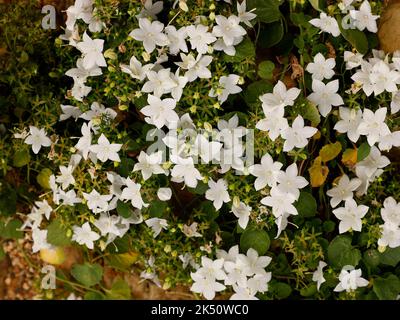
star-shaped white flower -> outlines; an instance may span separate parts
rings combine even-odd
[[[354,22],[356,27],[362,32],[365,28],[366,29],[371,32],[375,33],[378,31],[377,24],[376,20],[379,18],[379,15],[373,15],[371,11],[371,7],[369,1],[365,0],[361,5],[358,10],[350,10],[350,16],[355,20]]]
[[[239,226],[243,229],[246,229],[249,219],[252,208],[244,203],[243,202],[239,202],[238,206],[235,205],[235,203],[233,203],[231,212],[239,219],[238,222]]]
[[[339,80],[334,80],[325,84],[321,81],[313,79],[312,84],[312,88],[313,92],[308,97],[309,100],[317,105],[319,110],[320,114],[325,117],[328,115],[332,108],[332,106],[338,106],[344,104],[344,102],[342,98],[337,92],[339,88]]]
[[[344,174],[340,179],[338,182],[337,186],[336,186],[331,189],[327,191],[327,195],[331,198],[330,203],[332,207],[333,208],[337,206],[341,201],[344,201],[349,200],[353,198],[353,193],[361,184],[361,180],[357,178],[354,178],[350,180],[348,176]]]
[[[309,21],[309,23],[318,28],[321,29],[322,32],[326,32],[331,34],[335,37],[337,37],[340,35],[340,31],[339,26],[335,18],[328,16],[325,12],[321,12],[320,14],[320,18],[316,18]]]
[[[128,35],[138,41],[142,41],[145,49],[147,53],[151,53],[155,50],[156,46],[165,46],[169,44],[168,38],[163,32],[164,26],[161,22],[157,21],[150,22],[147,18],[139,18],[139,29],[135,29]]]
[[[56,182],[60,184],[61,184],[62,189],[64,190],[70,185],[75,183],[75,180],[72,174],[73,170],[74,169],[70,166],[66,167],[64,166],[60,166],[59,168],[61,174],[56,177]]]
[[[83,55],[83,59],[82,66],[86,69],[91,69],[97,66],[100,67],[106,67],[107,65],[104,57],[102,52],[103,50],[104,40],[100,39],[92,39],[88,36],[86,31],[83,36],[83,41],[77,44],[77,48]]]
[[[170,93],[175,86],[176,88],[176,84],[172,77],[173,74],[171,73],[169,68],[167,69],[160,69],[158,72],[154,71],[150,71],[146,72],[148,80],[142,87],[142,91],[146,93],[154,93],[154,96],[160,97],[164,94]]]
[[[327,264],[323,261],[319,261],[319,264],[317,269],[313,274],[312,280],[316,282],[317,282],[317,290],[319,291],[321,284],[325,282],[326,280],[324,277],[323,272],[323,268],[327,266]]]
[[[296,88],[292,88],[287,90],[286,86],[283,82],[279,80],[273,89],[273,93],[267,93],[259,97],[260,101],[261,100],[264,113],[266,115],[272,112],[276,111],[276,109],[281,108],[287,106],[293,106],[295,99],[300,95],[300,89]]]
[[[32,231],[32,239],[33,241],[32,252],[35,253],[41,250],[45,249],[49,249],[53,248],[53,246],[47,242],[47,238],[48,230],[41,230],[38,228],[34,228]]]
[[[300,197],[300,193],[299,189],[301,189],[308,185],[308,181],[303,177],[298,175],[298,170],[297,165],[298,164],[294,163],[287,167],[286,171],[280,171],[277,176],[278,185],[273,188],[278,188],[282,193],[294,198],[296,200]]]
[[[85,222],[81,227],[77,226],[73,226],[73,233],[72,240],[76,242],[81,245],[86,245],[86,247],[90,249],[94,249],[94,242],[98,240],[100,237],[100,235],[92,230],[88,222]]]
[[[214,182],[211,178],[208,183],[209,188],[206,192],[205,196],[207,200],[213,201],[213,204],[216,209],[219,210],[224,202],[226,203],[230,201],[230,197],[228,191],[227,192],[228,188],[226,181],[224,179],[220,179],[216,182]]]
[[[237,8],[238,16],[241,22],[242,22],[249,27],[252,27],[252,25],[250,21],[256,18],[257,15],[254,13],[252,12],[256,10],[255,8],[247,12],[246,9],[246,0],[245,0],[240,3],[238,0],[237,4]]]
[[[176,101],[171,98],[167,98],[162,100],[159,98],[150,94],[149,94],[147,100],[149,104],[140,110],[146,117],[145,120],[149,123],[154,125],[160,129],[165,125],[169,126],[167,125],[170,123],[175,123],[179,121],[179,117],[174,110],[176,105]]]
[[[387,109],[386,107],[384,108],[380,108],[374,112],[369,109],[364,109],[362,120],[358,128],[358,132],[362,135],[366,135],[369,145],[373,146],[377,142],[383,137],[391,133],[385,121],[386,117]]]
[[[331,79],[334,75],[335,73],[334,68],[336,64],[335,59],[333,58],[325,59],[325,57],[320,53],[318,53],[318,54],[314,56],[313,62],[309,63],[306,68],[306,72],[307,71],[312,74],[312,78],[316,80],[320,80],[321,81],[325,79]]]
[[[161,174],[165,173],[165,170],[161,167],[162,161],[162,151],[159,151],[149,155],[143,151],[141,151],[138,158],[138,163],[135,164],[133,171],[141,171],[144,180],[146,180],[150,178],[153,174]]]
[[[225,290],[226,286],[216,281],[214,278],[204,277],[196,272],[197,273],[191,273],[191,277],[194,282],[191,287],[190,290],[193,292],[202,294],[207,300],[211,300],[215,298],[215,293],[218,292]]]
[[[345,107],[339,107],[339,113],[341,120],[335,124],[334,129],[341,133],[347,133],[348,138],[355,143],[359,140],[360,134],[358,128],[362,120],[362,113],[361,109],[352,109]]]
[[[334,210],[333,209],[333,214],[340,220],[339,227],[339,233],[341,234],[347,231],[351,230],[360,232],[362,228],[362,218],[365,216],[369,209],[367,206],[363,205],[358,206],[354,199],[346,200],[344,207],[340,207]]]
[[[192,50],[196,50],[200,54],[205,54],[208,50],[208,45],[216,41],[217,39],[216,37],[211,34],[213,33],[208,32],[208,27],[201,24],[197,24],[199,25],[191,25],[185,28],[189,37],[189,41],[191,45]]]
[[[129,65],[123,64],[120,65],[121,71],[130,75],[131,77],[140,81],[143,81],[146,77],[148,72],[152,69],[154,65],[153,64],[149,64],[142,66],[142,63],[139,62],[135,56],[132,56],[130,60],[130,61]]]
[[[200,173],[196,167],[195,169],[194,163],[192,158],[186,158],[172,157],[171,161],[175,163],[175,164],[171,171],[172,180],[176,182],[184,182],[187,186],[192,188],[196,188],[198,181],[203,179]]]
[[[221,37],[226,45],[229,46],[233,45],[235,39],[239,38],[239,39],[246,35],[246,30],[239,25],[240,21],[239,17],[235,16],[236,15],[231,15],[227,18],[221,15],[217,15],[215,20],[217,24],[213,28],[213,32],[212,30],[213,35],[217,37]]]
[[[267,206],[272,207],[272,211],[273,215],[277,218],[286,214],[297,215],[298,213],[297,209],[293,205],[292,203],[295,202],[295,198],[282,192],[278,188],[274,187],[270,190],[270,195],[263,198],[261,201],[262,204]]]
[[[146,207],[148,206],[142,199],[141,192],[140,194],[141,184],[137,183],[136,183],[128,177],[126,180],[126,185],[127,187],[122,190],[122,193],[120,197],[123,200],[130,200],[132,204],[135,208],[142,209],[142,207]]]
[[[93,152],[100,161],[104,162],[108,160],[119,162],[120,162],[120,158],[118,154],[118,150],[119,152],[123,144],[111,144],[108,139],[102,133],[98,140],[97,144],[95,144],[90,147],[90,151]]]
[[[146,225],[152,229],[153,231],[153,237],[156,238],[160,233],[162,229],[167,230],[168,226],[167,220],[165,219],[155,218],[152,218],[145,220]]]
[[[350,292],[355,290],[359,287],[364,287],[368,285],[369,281],[361,277],[362,273],[361,269],[357,269],[355,270],[353,266],[345,265],[340,273],[339,278],[340,282],[334,289],[335,292],[340,292],[345,290],[346,292]]]
[[[89,193],[82,192],[84,193],[82,193],[87,202],[87,207],[95,213],[103,212],[107,211],[108,205],[108,201],[110,201],[112,197],[112,195],[101,195],[94,189]]]
[[[32,145],[32,150],[36,155],[40,151],[41,147],[49,147],[51,144],[51,140],[47,136],[45,131],[43,128],[39,129],[38,128],[34,126],[30,126],[29,135],[25,138],[24,142],[29,145]]]
[[[285,152],[291,151],[294,148],[304,148],[308,143],[308,139],[314,135],[318,131],[316,128],[308,126],[304,126],[304,120],[302,116],[298,115],[292,124],[292,127],[288,127],[284,130],[281,133],[282,138],[285,139],[283,150]]]
[[[188,36],[187,32],[186,27],[181,27],[181,28],[177,30],[174,26],[170,25],[165,28],[165,30],[166,34],[169,40],[169,53],[173,55],[177,55],[180,51],[184,52],[188,52],[188,50],[187,45],[185,40]]]
[[[240,92],[243,90],[237,85],[240,79],[239,75],[231,74],[227,76],[222,76],[219,80],[219,85],[217,89],[215,90],[212,88],[209,93],[210,98],[211,97],[218,97],[218,101],[221,103],[225,102],[230,94],[235,94]]]
[[[272,187],[276,185],[278,175],[283,164],[278,161],[274,162],[271,156],[267,152],[261,159],[261,164],[252,165],[249,169],[249,173],[257,177],[254,183],[255,189],[257,191],[267,186]]]

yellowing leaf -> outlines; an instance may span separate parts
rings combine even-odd
[[[313,164],[309,169],[310,178],[310,182],[312,187],[318,187],[324,184],[329,172],[329,168],[328,167],[321,164],[322,160],[321,155],[314,160]]]
[[[357,153],[358,155],[357,149],[346,149],[343,154],[342,156],[342,160],[341,160],[343,164],[349,167],[352,167],[356,165],[357,161]]]
[[[340,142],[334,142],[336,143],[326,145],[320,150],[319,155],[321,158],[322,162],[327,162],[334,159],[334,158],[338,156],[342,149],[342,146]]]

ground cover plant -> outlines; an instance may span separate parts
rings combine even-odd
[[[190,298],[257,299],[397,299],[400,293],[400,234],[399,171],[400,50],[390,26],[398,22],[398,2],[367,1],[263,0],[178,0],[174,1],[76,0],[65,10],[62,28],[45,30],[40,26],[43,16],[31,2],[33,15],[20,4],[3,5],[1,33],[0,120],[1,139],[0,234],[3,240],[27,236],[32,243],[32,253],[39,253],[43,262],[57,267],[56,290],[41,288],[43,298],[131,299],[131,288],[127,278],[131,273],[165,290],[186,287]],[[15,21],[24,21],[16,32]]]

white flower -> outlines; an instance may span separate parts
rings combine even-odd
[[[180,71],[179,67],[174,74],[171,74],[171,77],[175,83],[176,86],[171,90],[171,94],[172,98],[178,101],[180,100],[183,93],[183,90],[186,85],[188,81],[188,78],[185,76],[181,76],[179,75]]]
[[[387,110],[387,108],[381,108],[374,112],[368,109],[364,109],[362,121],[358,127],[358,132],[362,135],[366,135],[369,145],[373,146],[377,142],[383,137],[391,133],[388,127],[385,122]]]
[[[215,293],[218,292],[225,290],[226,287],[222,284],[218,282],[213,278],[209,278],[209,277],[206,278],[201,275],[197,273],[191,273],[191,277],[194,282],[190,289],[193,292],[202,294],[207,300],[211,300],[215,298]]]
[[[205,54],[208,50],[208,45],[216,41],[216,37],[215,37],[209,32],[208,31],[208,27],[201,24],[195,25],[197,26],[191,25],[187,27],[186,28],[187,34],[189,37],[189,41],[191,45],[192,50],[196,50],[200,54]]]
[[[145,120],[149,123],[155,125],[160,130],[164,125],[168,125],[170,123],[175,123],[179,121],[179,117],[174,110],[177,101],[171,98],[167,98],[162,100],[156,96],[149,94],[147,100],[149,104],[139,111],[146,116]]]
[[[75,204],[83,202],[82,201],[82,199],[78,197],[77,196],[75,190],[70,190],[67,192],[62,191],[64,190],[60,190],[58,191],[58,195],[59,201],[63,201],[63,205],[71,206],[75,206]]]
[[[378,241],[378,245],[384,247],[388,246],[391,248],[396,248],[400,246],[400,228],[390,223],[386,223],[382,225],[381,226],[381,236],[379,240]]]
[[[77,44],[77,48],[83,55],[83,61],[82,66],[86,69],[90,69],[97,66],[100,67],[106,67],[107,65],[104,57],[102,52],[103,50],[104,40],[100,39],[92,39],[88,36],[86,31],[83,36],[83,41]]]
[[[46,230],[41,230],[38,228],[36,228],[32,230],[32,239],[33,241],[32,252],[35,253],[43,249],[51,249],[53,246],[47,242],[47,235],[48,231]]]
[[[193,222],[190,226],[185,224],[184,223],[183,228],[182,232],[189,238],[194,237],[202,237],[202,234],[197,231],[198,224],[197,222]]]
[[[97,241],[100,237],[100,235],[93,231],[92,231],[90,226],[88,222],[87,222],[81,226],[83,227],[75,226],[73,228],[73,233],[72,240],[76,242],[81,245],[86,245],[86,247],[90,249],[94,249],[94,241]]]
[[[333,214],[340,220],[339,227],[339,232],[340,234],[350,230],[352,230],[360,232],[362,228],[362,218],[365,216],[369,209],[367,206],[362,205],[358,206],[354,199],[348,199],[345,203],[345,207],[340,207],[334,210],[333,209]]]
[[[172,195],[172,190],[169,188],[159,188],[157,192],[157,194],[158,198],[162,201],[167,201],[171,199]]]
[[[103,117],[113,120],[117,115],[116,111],[110,108],[105,108],[105,106],[97,102],[93,102],[90,109],[81,115],[80,118],[85,119],[83,120],[91,121],[98,118],[99,119]]]
[[[224,148],[233,148],[240,143],[241,139],[246,133],[246,128],[242,126],[239,126],[239,119],[236,113],[228,121],[221,119],[219,120],[217,125],[219,130],[217,134],[217,139],[224,143]]]
[[[400,204],[395,201],[393,197],[389,197],[385,199],[383,204],[384,206],[381,210],[381,214],[383,221],[384,219],[385,224],[391,224],[395,226],[400,226]]]
[[[220,160],[220,152],[222,147],[222,143],[214,141],[209,141],[209,137],[207,137],[203,134],[198,134],[194,142],[193,149],[194,154],[195,154],[200,156],[203,163],[208,163],[214,159],[216,160]]]
[[[331,198],[330,203],[332,208],[336,207],[341,201],[344,201],[349,200],[353,198],[353,191],[355,191],[361,184],[361,180],[357,178],[354,178],[350,180],[348,176],[344,174],[340,179],[338,182],[337,186],[327,191],[327,195]]]
[[[266,274],[265,268],[269,265],[272,260],[273,259],[267,256],[259,256],[257,251],[250,247],[247,251],[246,256],[242,255],[238,256],[237,259],[241,260],[245,267],[245,272],[247,276],[251,276],[257,274]]]
[[[337,92],[339,88],[339,80],[334,80],[325,84],[321,81],[313,79],[312,84],[312,88],[313,92],[308,97],[309,100],[317,105],[319,110],[320,114],[325,117],[328,115],[332,108],[332,106],[338,106],[344,104],[344,102],[342,98]]]
[[[142,209],[142,207],[146,207],[149,205],[145,203],[144,203],[142,199],[140,191],[141,187],[141,184],[133,182],[129,177],[126,180],[126,185],[127,187],[122,190],[122,193],[120,197],[123,200],[130,200],[132,204],[135,208]]]
[[[300,148],[304,148],[308,143],[308,138],[312,137],[318,130],[314,127],[304,126],[304,120],[302,116],[298,115],[292,124],[292,127],[288,127],[281,132],[281,136],[286,140],[284,144],[283,151],[286,152],[291,151],[294,147]]]
[[[344,266],[339,276],[340,283],[335,287],[334,291],[336,292],[340,292],[345,290],[348,292],[355,290],[359,287],[364,287],[368,285],[369,281],[361,277],[362,273],[361,269],[357,269],[355,270],[353,266],[345,265],[347,266]]]
[[[247,283],[247,287],[250,291],[251,292],[259,292],[263,293],[267,291],[268,291],[268,284],[272,277],[271,272],[268,272],[260,274],[255,274],[252,278],[248,279]]]
[[[256,127],[258,129],[263,131],[267,131],[270,139],[273,141],[275,141],[279,135],[289,127],[287,119],[284,116],[284,108],[280,108],[272,112],[270,112],[266,114],[266,118],[261,120],[257,122]],[[266,112],[264,109],[264,113]]]
[[[278,184],[277,186],[272,188],[279,188],[280,192],[294,198],[296,201],[299,197],[300,193],[299,189],[301,189],[308,185],[308,181],[303,177],[298,175],[298,169],[296,163],[292,163],[289,167],[288,166],[285,172],[284,171],[280,171],[277,176],[277,180]]]
[[[43,128],[39,129],[37,127],[33,126],[29,126],[30,130],[29,131],[29,135],[26,137],[24,142],[29,145],[32,145],[32,150],[36,155],[40,151],[41,147],[48,147],[51,145],[51,141],[47,136],[45,131]]]
[[[259,190],[267,186],[272,187],[276,185],[278,174],[283,164],[278,161],[274,162],[271,156],[267,152],[261,159],[261,164],[252,165],[249,169],[249,173],[257,177],[254,183],[255,190]]]
[[[144,6],[140,12],[139,15],[135,16],[139,19],[140,18],[149,18],[154,19],[158,18],[155,16],[162,11],[163,7],[163,1],[156,1],[153,5],[153,1],[151,0],[147,0],[144,2]]]
[[[206,55],[202,56],[201,54],[198,54],[196,59],[190,54],[186,55],[182,53],[180,55],[182,62],[176,62],[175,64],[182,68],[182,69],[186,70],[185,75],[189,82],[192,82],[198,78],[205,79],[211,78],[211,72],[207,67],[213,60],[212,56]]]
[[[120,158],[117,152],[121,149],[122,145],[123,144],[111,144],[108,139],[103,135],[102,133],[98,140],[98,143],[91,146],[89,150],[95,154],[96,154],[97,159],[98,159],[103,162],[109,160],[113,161],[120,162]]]
[[[176,87],[176,82],[172,79],[170,69],[161,69],[157,72],[153,71],[148,71],[147,74],[148,81],[142,86],[142,91],[146,93],[152,93],[153,91],[155,97],[160,97],[164,94],[169,93]]]
[[[319,264],[317,269],[313,274],[312,280],[316,282],[317,282],[317,290],[319,291],[321,284],[325,282],[326,280],[323,275],[323,268],[327,266],[327,264],[323,261],[319,261]]]
[[[247,225],[249,221],[250,215],[252,208],[244,203],[243,202],[239,202],[238,206],[235,205],[235,201],[232,206],[231,212],[239,219],[238,222],[239,226],[243,229],[246,229]]]
[[[300,89],[296,88],[292,88],[287,90],[286,86],[283,82],[279,80],[273,89],[273,93],[267,93],[259,97],[262,103],[262,107],[265,115],[276,111],[276,109],[281,108],[287,106],[293,106],[294,102],[300,93]]]
[[[350,15],[355,21],[354,20],[355,25],[358,29],[362,31],[366,28],[369,31],[375,33],[378,31],[376,20],[379,18],[379,15],[373,15],[371,12],[371,7],[369,3],[369,1],[365,0],[361,5],[358,10],[350,10]]]
[[[240,39],[246,34],[246,30],[239,25],[240,20],[236,15],[231,15],[227,18],[221,15],[217,15],[215,20],[217,24],[213,28],[212,34],[217,37],[221,37],[226,45],[229,46],[233,45],[235,39],[239,38]]]
[[[360,66],[363,60],[363,55],[359,53],[358,52],[354,53],[350,51],[345,51],[344,54],[344,60],[346,63],[346,69],[349,70]]]
[[[158,236],[162,229],[167,230],[168,226],[167,220],[158,218],[149,218],[151,219],[147,219],[145,222],[148,227],[152,228],[153,232],[153,237],[155,238]]]
[[[161,174],[165,173],[165,170],[161,167],[162,161],[162,151],[159,151],[154,153],[150,155],[142,151],[141,151],[138,158],[138,163],[135,164],[133,171],[141,171],[144,180],[146,180],[150,178],[153,174]]]
[[[357,163],[356,166],[356,172],[357,176],[362,175],[362,173],[364,173],[369,177],[370,177],[374,176],[377,170],[385,167],[389,165],[390,161],[387,157],[382,155],[380,151],[374,146],[372,146],[369,155],[363,160],[362,161]]]
[[[218,101],[221,103],[225,102],[229,95],[238,93],[242,91],[242,89],[237,85],[239,81],[240,77],[239,76],[234,74],[231,74],[227,76],[222,76],[219,80],[219,85],[217,90],[211,89],[209,95],[211,97],[218,97]]]
[[[335,72],[334,70],[333,70],[336,64],[335,59],[333,58],[325,59],[325,57],[320,53],[316,54],[313,61],[307,65],[306,70],[307,71],[312,74],[313,79],[322,81],[324,79],[330,79],[334,76]]]
[[[255,292],[249,288],[235,285],[233,285],[233,288],[235,292],[230,298],[230,300],[260,300],[255,296],[256,292]]]
[[[393,132],[380,138],[379,144],[378,146],[380,150],[384,151],[388,151],[393,147],[399,147],[400,145],[400,131],[397,131]]]
[[[238,16],[241,22],[242,22],[249,27],[252,27],[252,24],[249,22],[258,16],[252,12],[257,9],[255,9],[255,8],[246,13],[246,0],[245,0],[241,2],[242,3],[237,2],[237,6]]]
[[[115,215],[111,216],[105,213],[101,213],[99,219],[95,220],[94,225],[100,230],[101,236],[106,236],[109,234],[115,235],[116,236],[120,235],[120,231],[117,226],[117,225],[120,221],[120,217]]]
[[[309,23],[325,32],[332,34],[334,37],[338,37],[340,35],[340,31],[339,26],[335,18],[329,16],[328,17],[326,13],[322,12],[320,14],[320,18],[316,18],[309,21]]]
[[[142,41],[145,49],[147,53],[152,53],[157,46],[165,46],[169,44],[168,38],[163,32],[164,26],[161,22],[157,21],[150,22],[147,18],[139,18],[139,28],[132,31],[129,35],[131,37],[138,41]]]
[[[135,56],[132,56],[130,60],[130,61],[129,65],[123,64],[120,65],[121,71],[130,75],[131,77],[140,81],[143,81],[146,77],[148,72],[152,69],[154,65],[153,64],[149,64],[142,66],[142,65],[137,59]]]
[[[88,157],[90,151],[91,145],[92,134],[91,133],[90,127],[88,124],[84,123],[83,124],[81,128],[82,137],[78,140],[78,142],[75,146],[76,149],[81,153],[83,158],[86,160]]]
[[[393,114],[397,113],[400,109],[400,91],[396,91],[398,92],[393,92],[392,96],[391,107],[391,114]]]
[[[75,83],[81,83],[81,84],[85,83],[88,77],[98,76],[102,74],[102,70],[96,65],[90,68],[85,68],[83,64],[83,60],[82,58],[78,58],[76,64],[77,68],[72,68],[68,70],[65,74],[70,77],[72,77]]]
[[[60,184],[61,184],[62,189],[64,190],[70,185],[75,183],[75,180],[72,174],[73,168],[70,166],[66,167],[64,166],[60,166],[59,169],[60,169],[61,175],[58,175],[56,178],[56,182]]]
[[[38,214],[43,215],[45,216],[48,221],[53,210],[52,207],[48,204],[47,200],[42,200],[44,201],[35,201],[35,206],[37,207],[33,207],[33,211]]]
[[[75,119],[75,121],[77,120],[82,113],[79,107],[77,107],[69,105],[61,105],[62,113],[59,118],[59,121],[63,121],[68,119],[71,117]]]
[[[187,52],[188,52],[188,50],[187,45],[185,40],[188,35],[187,34],[186,27],[181,27],[178,31],[175,27],[170,25],[170,26],[165,27],[165,31],[167,36],[169,40],[169,50],[170,54],[175,55],[179,53],[180,51]]]
[[[355,143],[358,141],[360,134],[358,128],[362,121],[362,117],[363,113],[360,109],[352,109],[344,107],[339,107],[339,113],[341,120],[335,124],[334,129],[341,133],[347,133],[348,138]]]
[[[214,260],[214,261],[204,256],[202,256],[201,261],[201,268],[198,269],[196,273],[197,274],[205,278],[207,278],[219,280],[224,280],[226,279],[226,275],[223,269],[224,261],[224,259],[218,259]]]
[[[265,197],[261,199],[261,203],[267,206],[272,207],[272,211],[273,215],[277,218],[286,214],[294,215],[298,214],[297,210],[292,203],[295,202],[295,198],[293,196],[282,193],[278,188],[274,187],[270,190],[270,195]]]
[[[374,64],[369,75],[369,78],[374,94],[378,95],[385,91],[393,93],[398,91],[397,84],[400,84],[400,72],[391,69],[390,66],[384,61],[380,60]]]
[[[224,179],[220,179],[216,182],[214,182],[211,178],[208,182],[209,189],[206,192],[205,196],[207,200],[213,201],[213,204],[216,209],[219,210],[224,202],[226,203],[230,201],[230,197],[228,191],[227,192],[228,188],[226,181]]]
[[[82,193],[87,202],[87,207],[95,213],[97,213],[107,211],[108,205],[108,201],[110,201],[112,197],[112,195],[101,195],[94,189],[89,193],[82,192],[84,193]]]
[[[194,163],[192,158],[185,158],[187,159],[177,157],[173,157],[173,161],[175,164],[171,171],[172,180],[175,182],[184,182],[187,186],[192,188],[196,188],[198,181],[203,179],[199,171],[195,168]]]

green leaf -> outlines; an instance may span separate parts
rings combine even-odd
[[[315,10],[320,11],[321,11],[321,4],[320,2],[322,1],[318,0],[309,0],[310,3]]]
[[[16,167],[22,167],[26,165],[30,162],[30,154],[28,149],[27,148],[23,148],[18,150],[14,153],[13,160],[13,166]]]
[[[382,253],[381,253],[379,258],[381,264],[390,266],[395,267],[400,261],[400,247],[396,247],[398,248],[386,248],[386,250]]]
[[[371,149],[370,145],[366,142],[365,142],[361,144],[357,151],[357,162],[359,162],[365,159],[369,154]]]
[[[22,239],[23,237],[23,231],[19,231],[23,224],[20,220],[14,219],[10,221],[5,225],[1,226],[0,227],[0,237],[7,239]]]
[[[283,23],[282,20],[279,21],[267,24],[262,29],[258,38],[258,40],[257,44],[262,48],[268,48],[272,47],[280,42],[283,37],[284,33]]]
[[[321,121],[320,114],[316,105],[307,99],[305,98],[299,98],[295,105],[294,106],[294,111],[298,114],[299,114],[305,119],[311,121],[312,126],[317,126],[320,122]]]
[[[0,186],[1,190],[0,191],[0,215],[6,216],[10,216],[14,214],[16,212],[17,196],[16,192],[14,189],[9,186],[3,184],[3,186]]]
[[[252,9],[256,8],[257,19],[261,21],[261,22],[268,23],[274,22],[279,20],[281,16],[279,9],[280,2],[277,0],[248,0],[247,3],[248,12]]]
[[[275,295],[277,299],[284,299],[290,296],[292,290],[291,286],[286,283],[282,282],[274,282],[270,284],[269,288],[271,293]]]
[[[132,213],[132,207],[131,203],[126,203],[120,200],[118,200],[117,203],[117,207],[116,209],[118,214],[124,218],[128,218],[131,217]]]
[[[240,44],[235,47],[236,52],[234,56],[224,55],[224,60],[228,62],[240,62],[247,59],[252,59],[254,58],[256,54],[255,47],[252,41],[247,36]]]
[[[273,78],[273,71],[275,68],[275,66],[273,62],[271,61],[264,61],[260,63],[258,67],[258,75],[263,79],[267,79],[269,80]]]
[[[36,179],[37,183],[44,189],[50,189],[50,184],[49,179],[50,181],[50,176],[52,175],[52,171],[48,168],[43,168],[37,176]]]
[[[49,226],[47,228],[48,231],[47,235],[47,239],[48,243],[49,243],[56,246],[66,246],[70,244],[71,244],[71,240],[67,235],[67,231],[68,229],[64,226],[62,225],[62,221],[59,219],[55,219],[55,220],[51,222]]]
[[[89,291],[87,292],[86,292],[84,296],[84,300],[105,300],[105,296],[102,294],[97,292]]]
[[[312,194],[308,192],[302,191],[300,194],[299,198],[297,201],[294,205],[296,208],[300,217],[312,217],[316,215],[317,211],[317,203],[315,199],[312,195]]]
[[[379,277],[373,280],[373,290],[374,292],[380,300],[396,300],[398,295],[400,294],[400,281],[398,277],[392,274],[390,274],[387,278]]]
[[[107,299],[112,300],[130,300],[131,298],[131,290],[129,286],[123,279],[119,278],[117,278],[113,284],[111,290],[107,290],[106,293]]]
[[[304,297],[310,297],[317,293],[317,286],[316,284],[312,284],[308,286],[301,289],[300,291],[300,295]]]
[[[361,31],[357,29],[344,29],[342,26],[342,19],[340,18],[339,17],[338,22],[341,33],[346,40],[355,48],[356,48],[358,52],[362,54],[366,54],[367,53],[369,49],[368,40],[364,32]]]
[[[319,154],[321,157],[323,162],[327,162],[332,160],[337,157],[340,153],[342,149],[342,146],[340,142],[334,142],[336,143],[331,143],[326,145],[322,147],[319,153]]]
[[[354,248],[351,243],[351,237],[347,236],[336,236],[328,246],[328,258],[329,264],[333,267],[338,269],[342,269],[342,267],[346,265],[350,265],[355,267],[361,259],[361,254],[359,250]]]
[[[374,249],[370,249],[366,251],[365,251],[363,255],[363,259],[365,263],[371,267],[376,267],[379,265],[380,261],[380,255],[378,251]]]
[[[272,92],[273,86],[269,83],[263,80],[259,80],[261,81],[254,82],[249,85],[245,90],[243,94],[244,99],[246,103],[249,107],[253,107],[255,104],[260,103],[259,97],[265,93],[270,92]]]
[[[118,167],[118,173],[123,177],[128,177],[131,172],[132,172],[134,165],[134,160],[130,158],[123,157],[121,160],[120,164]]]
[[[242,234],[240,238],[240,247],[243,252],[247,252],[248,248],[252,248],[256,250],[260,256],[265,254],[269,248],[270,246],[270,239],[266,231],[253,228],[247,228]]]
[[[81,265],[79,264],[75,264],[72,268],[71,273],[74,278],[80,283],[87,287],[91,287],[97,284],[101,281],[103,275],[103,271],[102,267],[98,264],[94,264],[86,263]]]
[[[3,261],[6,256],[6,254],[2,245],[0,245],[0,262]]]
[[[163,201],[157,200],[152,202],[149,209],[149,213],[151,217],[155,217],[159,218],[163,217],[166,211],[167,205],[167,203]]]

